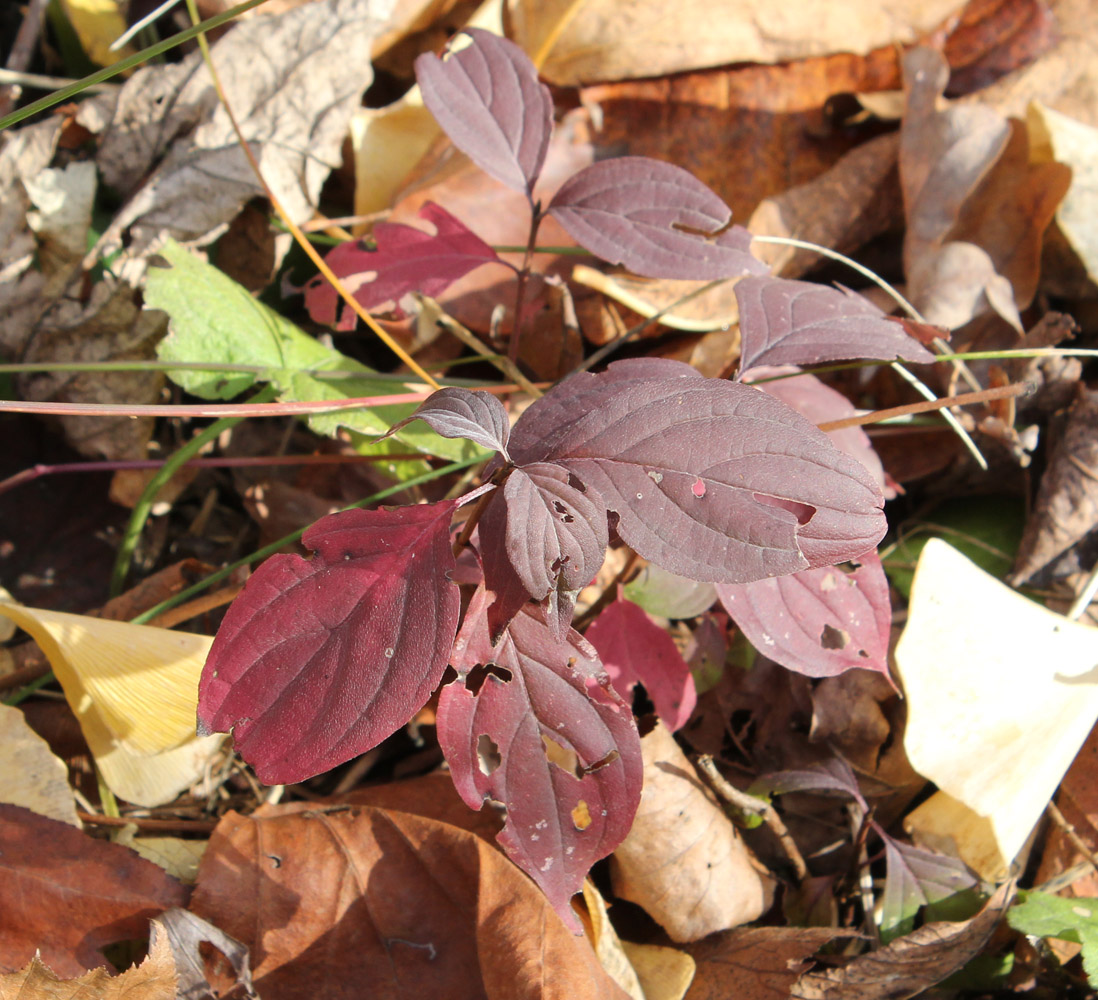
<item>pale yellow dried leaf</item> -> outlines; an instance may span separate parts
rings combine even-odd
[[[622,947],[634,968],[643,988],[645,1000],[683,1000],[692,983],[696,972],[696,961],[687,953],[674,948],[658,945],[640,944],[624,941]]]
[[[20,709],[9,706],[0,706],[0,802],[24,807],[40,814],[80,828],[75,802],[68,780],[68,772],[64,763],[53,754],[45,740],[31,729]]]
[[[1098,281],[1098,227],[1094,224],[1098,216],[1098,128],[1076,120],[1035,101],[1028,110],[1027,121],[1033,157],[1037,162],[1059,162],[1072,168],[1071,186],[1056,212],[1056,220],[1062,232],[1083,263],[1090,277]]]
[[[974,814],[957,836],[985,837],[989,824],[993,845],[973,843],[968,853],[994,859],[993,847],[1005,863],[1016,857],[1098,717],[1098,629],[1072,622],[1023,597],[977,567],[945,542],[934,538],[923,549],[915,575],[907,624],[895,654],[909,708],[904,746],[913,768]]]
[[[110,52],[110,47],[116,39],[126,31],[127,25],[123,10],[118,0],[61,0],[63,9],[80,42],[85,53],[91,61],[101,66],[108,66],[132,54],[135,50],[128,44],[118,51]]]
[[[6,975],[0,975],[0,1000],[176,1000],[178,978],[175,963],[165,935],[158,940],[153,939],[148,956],[139,964],[113,977],[104,967],[96,968],[77,978],[66,980],[60,978],[35,956],[23,970]]]
[[[187,884],[196,884],[199,863],[208,846],[208,840],[189,840],[178,837],[164,836],[135,836],[136,826],[128,825],[115,841],[129,847],[142,857],[158,866],[177,879]]]
[[[574,85],[586,82],[648,77],[739,62],[771,63],[841,52],[864,54],[883,45],[911,43],[958,10],[959,0],[802,0],[794,4],[781,4],[766,0],[742,0],[736,3],[715,3],[711,0],[687,0],[673,5],[660,0],[508,0],[504,12],[508,32],[540,65],[544,78],[559,85]]]
[[[637,975],[610,920],[604,899],[589,878],[583,882],[583,897],[587,912],[587,918],[584,922],[587,935],[603,968],[632,1000],[648,1000]]]

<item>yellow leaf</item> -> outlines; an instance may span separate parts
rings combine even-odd
[[[63,761],[53,754],[45,740],[30,728],[21,709],[0,705],[0,802],[22,806],[37,813],[80,828],[74,797],[68,782],[68,771]]]
[[[69,21],[89,59],[100,66],[109,66],[134,52],[129,45],[116,52],[110,52],[110,46],[128,27],[117,0],[61,0]]]

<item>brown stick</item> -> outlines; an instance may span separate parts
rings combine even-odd
[[[1028,395],[1033,392],[1034,386],[1030,383],[1014,383],[1010,385],[928,401],[924,401],[875,411],[865,414],[819,424],[818,428],[824,431],[830,431],[876,423],[895,417],[936,411],[949,407],[979,403],[994,400]]]
[[[120,827],[132,824],[142,830],[157,831],[169,831],[197,833],[212,833],[218,824],[214,821],[175,819],[159,819],[144,817],[121,816],[115,817],[81,811],[77,811],[77,816],[84,823],[101,826]]]

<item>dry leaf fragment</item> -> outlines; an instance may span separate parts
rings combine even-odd
[[[1002,873],[1022,847],[1098,716],[1098,630],[1066,620],[1010,590],[940,539],[930,539],[922,550],[914,580],[907,624],[895,653],[909,707],[904,745],[912,767],[975,815],[970,824],[953,817],[954,852],[989,877]],[[929,823],[931,830],[946,824]]]
[[[236,974],[236,981],[249,998],[256,998],[251,976],[249,951],[243,944],[192,912],[176,907],[166,911],[151,922],[150,951],[168,950],[178,971],[178,1000],[206,1000],[212,993],[210,984],[205,975],[203,959],[199,951],[199,944],[210,943],[226,958]]]
[[[44,816],[81,828],[72,791],[68,783],[68,772],[64,762],[52,753],[46,741],[28,726],[22,711],[12,706],[0,706],[0,802],[22,806]]]
[[[674,941],[694,941],[716,931],[725,930],[754,920],[770,906],[774,883],[753,858],[734,827],[664,725],[660,723],[642,739],[645,785],[631,832],[611,857],[611,875],[615,893],[643,907],[667,932]]]
[[[114,977],[101,966],[73,979],[62,979],[36,954],[24,970],[0,976],[0,1000],[177,1000],[177,977],[171,952],[166,944],[153,941],[145,959],[139,964]]]

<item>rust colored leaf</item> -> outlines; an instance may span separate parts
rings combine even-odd
[[[1080,387],[1062,436],[1053,453],[1042,480],[1032,514],[1027,522],[1009,582],[1015,586],[1027,581],[1061,554],[1078,542],[1098,525],[1098,393]]]
[[[183,905],[186,895],[184,887],[160,868],[119,845],[93,839],[75,828],[16,806],[0,805],[0,964],[0,971],[11,972],[24,967],[39,952],[44,963],[60,977],[73,977],[108,963],[99,949],[119,941],[146,937],[149,919],[169,907]]]
[[[545,997],[554,1000],[618,1000],[623,996],[602,971],[586,939],[573,937],[536,887],[500,853],[476,835],[427,818],[363,806],[318,806],[299,803],[264,808],[248,818],[231,812],[220,823],[202,863],[191,910],[249,946],[253,954],[255,988],[263,1000],[348,1000],[362,996],[365,983],[371,996],[415,1000],[430,996],[454,1000],[509,1000],[516,997]]]

